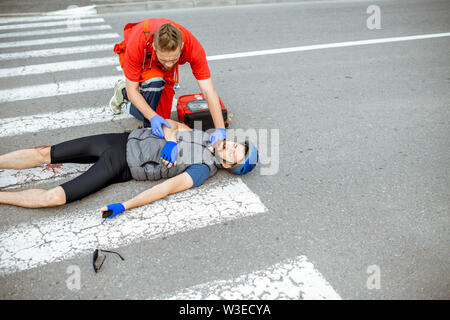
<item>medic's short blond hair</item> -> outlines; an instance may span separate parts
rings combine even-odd
[[[176,27],[170,23],[166,23],[159,27],[156,31],[154,35],[154,39],[153,41],[159,51],[174,51],[182,47],[182,35],[180,30]]]

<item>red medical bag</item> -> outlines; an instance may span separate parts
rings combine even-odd
[[[214,123],[206,101],[201,93],[197,94],[185,95],[179,97],[177,104],[177,112],[179,121],[183,122],[191,128],[194,128],[194,121],[201,121],[202,125],[201,130],[205,131],[211,128],[215,128]],[[224,105],[222,101],[219,96],[219,101],[220,103],[225,126],[227,129],[229,125],[228,120],[228,112]]]

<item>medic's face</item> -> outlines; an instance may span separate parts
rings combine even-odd
[[[243,160],[245,156],[245,146],[241,144],[231,141],[225,140],[221,140],[214,143],[214,150],[217,155],[222,159],[223,159],[222,163],[223,167],[228,168],[232,167],[235,164]]]
[[[173,51],[164,51],[158,50],[156,46],[154,44],[154,47],[157,58],[162,65],[167,71],[172,70],[177,63],[180,57],[181,57],[182,50],[183,49],[179,48]]]

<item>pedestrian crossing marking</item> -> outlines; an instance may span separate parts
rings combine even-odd
[[[158,300],[261,300],[342,300],[339,295],[316,269],[306,256],[298,256],[292,259],[288,259],[262,270],[254,271],[248,274],[242,275],[234,279],[213,281],[180,290],[172,294],[164,295],[154,298]]]
[[[113,76],[89,78],[52,83],[12,88],[14,89],[6,89],[0,90],[0,103],[26,100],[66,95],[108,89],[112,89],[117,80],[122,76],[118,72],[117,75]]]
[[[200,187],[170,196],[155,203],[130,210],[100,225],[101,220],[98,214],[98,208],[73,212],[69,215],[51,217],[0,228],[0,275],[4,276],[91,253],[93,247],[97,245],[107,249],[125,246],[133,243],[160,238],[262,213],[268,210],[256,195],[245,184],[240,178],[215,180]],[[118,64],[117,56],[112,54],[113,44],[97,44],[0,53],[0,61],[60,56],[93,52],[110,51],[107,57],[30,65],[0,69],[0,78],[5,78],[98,67]],[[102,106],[59,112],[0,119],[0,137],[54,130],[62,128],[130,118],[128,112],[117,116],[110,113],[109,106]],[[113,75],[29,86],[0,90],[0,103],[4,103],[109,89],[113,88],[114,84],[123,74]],[[70,178],[87,170],[90,165],[64,164],[54,170],[46,166],[24,170],[0,170],[0,187],[20,187],[27,183],[39,183]],[[0,19],[0,30],[33,29],[67,25],[67,20],[74,16],[63,10],[51,16]],[[121,37],[116,32],[103,34],[74,36],[7,42],[0,42],[0,49],[5,49],[76,42],[105,40]],[[110,26],[101,25],[53,29],[31,30],[25,36],[34,36],[80,32],[110,30]],[[79,21],[84,25],[104,22],[103,18],[95,18],[94,7],[88,7]],[[189,299],[199,289],[207,287],[201,285],[175,293],[172,298],[184,295]],[[235,290],[236,282],[226,282],[219,298],[233,297],[226,289]],[[324,285],[319,280],[321,298],[341,298],[329,289],[323,291]],[[317,277],[303,256],[296,267],[312,271],[307,276]],[[269,274],[263,274],[259,271],[246,276],[255,284]],[[0,33],[0,38],[6,39],[23,36],[20,30],[8,33]],[[209,282],[206,286],[218,288],[219,282]],[[274,268],[286,267],[286,263],[268,269],[274,274]],[[212,56],[207,60],[221,60],[223,56]],[[291,271],[290,276],[292,280],[296,273]],[[244,286],[244,292],[252,289]]]
[[[121,114],[117,115],[113,114],[108,105],[96,107],[92,106],[87,108],[71,109],[60,112],[50,112],[46,113],[0,119],[0,137],[14,136],[22,134],[39,132],[92,124],[97,123],[106,122],[124,119],[133,117],[125,110]],[[116,80],[121,78],[117,77]]]
[[[89,59],[68,61],[56,62],[34,65],[30,65],[12,68],[0,69],[0,78],[35,75],[38,74],[51,73],[65,71],[85,69],[97,67],[110,66],[114,66],[118,65],[118,58],[114,56],[109,57],[105,57]]]
[[[13,60],[35,58],[50,57],[55,56],[79,54],[102,51],[108,51],[113,52],[114,44],[98,44],[94,45],[81,46],[67,47],[53,48],[38,50],[34,50],[18,52],[4,53],[0,53],[0,61],[5,60]]]
[[[99,25],[95,26],[64,28],[51,29],[37,30],[29,30],[26,32],[21,31],[21,32],[0,33],[0,39],[8,38],[23,37],[33,37],[42,35],[59,34],[77,32],[86,32],[95,31],[108,30],[113,29],[108,25]]]
[[[52,217],[8,227],[0,230],[0,276],[25,270],[68,259],[77,256],[91,254],[94,248],[99,247],[109,249],[120,247],[145,240],[150,240],[246,217],[265,212],[267,209],[260,200],[258,196],[251,191],[240,178],[232,178],[215,182],[169,196],[154,203],[126,211],[122,214],[101,224],[102,220],[99,214],[99,208],[107,204],[101,203],[89,210],[75,211],[69,215]],[[76,203],[71,206],[76,207]]]
[[[64,20],[62,21],[43,22],[29,23],[20,24],[10,25],[12,24],[4,25],[0,25],[0,31],[7,30],[14,30],[23,29],[32,30],[37,28],[41,28],[57,26],[68,26],[68,21],[70,20]],[[78,22],[81,24],[86,24],[101,23],[105,22],[103,18],[92,18],[88,19],[80,19],[76,22]],[[25,32],[27,31],[22,31]]]
[[[24,47],[44,45],[66,43],[75,42],[79,42],[91,40],[101,40],[105,39],[120,38],[119,34],[115,33],[105,33],[103,34],[86,35],[78,36],[74,36],[54,38],[47,38],[43,39],[29,40],[9,42],[0,42],[0,48],[9,48]]]

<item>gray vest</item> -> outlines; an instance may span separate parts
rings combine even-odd
[[[210,168],[209,178],[217,172],[216,157],[206,148],[209,143],[209,134],[200,130],[184,131],[178,131],[176,136],[178,143],[177,147],[178,153],[176,160],[176,165],[169,168],[163,164],[160,158],[161,151],[166,143],[165,139],[160,138],[152,134],[150,129],[145,128],[143,129],[136,129],[131,132],[128,137],[126,154],[127,162],[134,180],[156,180],[173,177],[185,171],[190,165],[197,164],[205,164]]]

